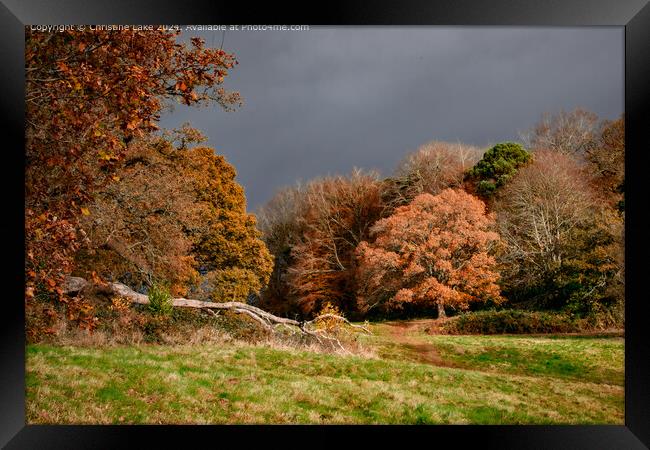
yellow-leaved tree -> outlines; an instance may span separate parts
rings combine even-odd
[[[134,288],[151,285],[154,280],[168,282],[174,295],[197,295],[219,301],[246,301],[249,294],[258,292],[267,282],[272,269],[272,257],[262,241],[253,215],[246,212],[246,201],[243,189],[235,180],[236,174],[234,167],[208,147],[187,148],[184,144],[177,148],[166,138],[152,138],[136,141],[135,148],[117,170],[120,179],[101,191],[82,220],[82,225],[89,238],[89,246],[77,255],[77,274],[88,277],[94,271],[103,278],[122,281]]]
[[[260,231],[256,228],[256,216],[246,213],[246,201],[243,189],[235,180],[236,172],[233,166],[226,162],[223,156],[215,155],[214,150],[207,147],[198,147],[191,150],[188,159],[189,172],[196,174],[191,178],[198,200],[206,206],[202,229],[193,236],[194,245],[193,252],[200,269],[207,273],[206,278],[211,298],[216,301],[245,301],[248,294],[257,292],[266,284],[273,269],[273,258],[262,240]]]

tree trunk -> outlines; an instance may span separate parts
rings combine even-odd
[[[444,305],[442,303],[438,303],[437,305],[438,311],[438,318],[446,318],[446,314],[444,309]]]

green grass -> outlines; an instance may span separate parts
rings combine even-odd
[[[507,336],[503,337],[489,336],[439,336],[427,336],[426,341],[434,345],[443,359],[456,364],[460,367],[513,374],[537,376],[549,376],[563,379],[624,386],[624,346],[622,338],[563,338]]]
[[[366,343],[378,349],[379,358],[334,355],[240,344],[183,346],[148,345],[99,348],[43,345],[30,345],[27,349],[27,422],[32,423],[307,423],[533,424],[623,424],[623,340],[619,338],[547,338],[480,336],[431,336],[415,331],[406,334],[406,338],[438,352],[436,357],[449,368],[422,361],[417,354],[423,349],[410,346],[404,339],[394,339],[390,325],[376,325]]]

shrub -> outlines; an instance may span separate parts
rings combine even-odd
[[[169,289],[166,285],[158,283],[154,283],[150,288],[148,292],[149,306],[149,310],[155,315],[170,316],[173,310],[172,296],[171,295]]]
[[[625,325],[625,314],[624,301],[619,301],[608,307],[600,307],[585,316],[584,321],[586,325],[589,329],[599,330],[616,329],[624,329]]]
[[[442,325],[442,331],[451,334],[521,334],[584,332],[583,322],[567,314],[558,313],[516,310],[489,310],[467,313],[454,317]]]
[[[329,315],[333,315],[343,317],[342,313],[338,307],[329,302],[326,302],[321,309],[315,318],[316,328],[324,331],[332,335],[336,335],[340,334],[341,330],[346,324],[340,320],[334,317],[330,317]]]

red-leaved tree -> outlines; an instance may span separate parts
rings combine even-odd
[[[363,309],[367,310],[377,306],[387,311],[399,309],[406,303],[438,307],[439,316],[445,317],[445,306],[464,309],[472,302],[491,299],[498,302],[502,300],[497,283],[499,276],[495,269],[496,261],[490,254],[492,248],[499,240],[499,235],[492,230],[495,224],[494,216],[487,214],[483,201],[459,189],[445,189],[439,195],[423,194],[416,197],[411,204],[398,208],[393,215],[377,222],[370,232],[377,238],[373,244],[362,242],[357,249],[359,260],[358,276],[360,289],[358,301]]]
[[[193,38],[188,45],[177,42],[177,32],[158,29],[154,31],[72,31],[49,33],[26,31],[25,50],[26,99],[25,147],[25,250],[26,300],[43,297],[67,301],[61,288],[64,276],[73,270],[74,256],[86,236],[79,224],[98,190],[120,178],[115,172],[117,163],[130,151],[133,142],[158,128],[156,124],[163,109],[174,99],[188,106],[215,102],[228,109],[240,103],[239,94],[224,90],[221,86],[230,69],[237,63],[234,56],[220,49],[206,48],[202,39]],[[93,323],[90,317],[79,317],[79,321],[90,327]]]
[[[306,187],[299,218],[297,223],[302,232],[298,240],[291,248],[291,265],[287,270],[286,281],[291,293],[296,299],[302,314],[309,315],[319,310],[327,303],[334,305],[346,314],[355,313],[354,296],[355,250],[359,243],[367,239],[371,225],[379,218],[382,210],[380,184],[376,174],[356,170],[348,177],[330,177],[313,181]]]

